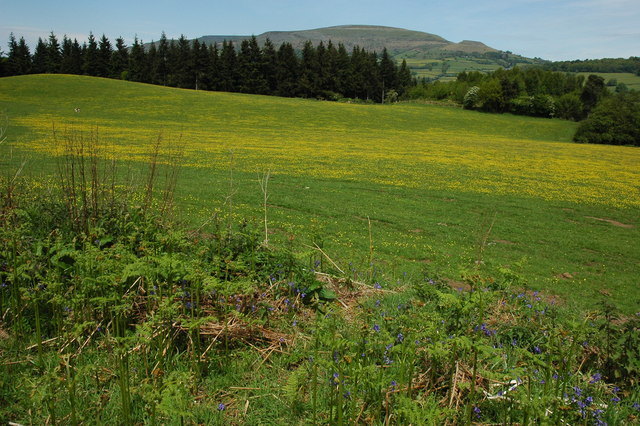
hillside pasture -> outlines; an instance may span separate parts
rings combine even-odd
[[[99,140],[103,157],[117,159],[133,180],[144,181],[145,165],[159,139],[162,155],[183,152],[176,211],[197,227],[214,214],[261,219],[263,194],[257,180],[270,171],[267,212],[272,240],[306,246],[318,244],[342,270],[393,282],[403,276],[438,276],[457,286],[468,273],[514,273],[521,278],[516,285],[542,290],[578,309],[591,309],[605,297],[630,315],[639,309],[638,270],[640,254],[640,150],[628,147],[571,144],[575,123],[558,120],[492,115],[433,105],[359,105],[223,93],[190,91],[78,76],[38,75],[0,79],[0,107],[9,117],[8,141],[0,147],[2,175],[9,177],[26,158],[23,174],[41,179],[47,185],[55,185],[55,164],[65,139],[78,135]]]

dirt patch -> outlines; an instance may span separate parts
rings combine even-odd
[[[574,277],[574,275],[568,272],[564,272],[566,273],[563,273],[555,275],[556,278],[567,280],[575,278]]]
[[[415,228],[417,229],[413,229],[409,230],[409,232],[414,233],[421,233],[425,231],[419,228]]]
[[[454,280],[450,279],[445,279],[445,282],[453,289],[461,291],[471,291],[472,288],[468,283]]]
[[[621,222],[614,220],[605,218],[601,218],[589,216],[585,216],[585,218],[610,223],[610,224],[618,227],[630,229],[635,227],[634,225],[630,224],[621,223]]]

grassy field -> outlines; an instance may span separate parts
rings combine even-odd
[[[353,105],[304,100],[178,90],[103,79],[58,75],[0,78],[0,107],[9,117],[8,140],[0,149],[2,174],[11,175],[25,158],[24,174],[48,179],[55,169],[54,155],[60,152],[60,143],[71,133],[97,134],[106,156],[115,156],[136,180],[143,180],[142,162],[146,161],[160,136],[163,154],[184,150],[177,205],[179,213],[198,226],[214,213],[260,219],[262,198],[258,177],[270,170],[268,217],[273,240],[285,242],[293,235],[295,245],[318,243],[343,270],[363,273],[374,270],[392,281],[404,275],[437,275],[457,286],[465,273],[501,274],[507,269],[523,277],[529,287],[555,295],[572,308],[590,309],[605,298],[629,314],[639,311],[638,268],[640,261],[640,150],[626,147],[580,145],[569,143],[576,124],[564,121],[493,115],[428,105]]]
[[[606,84],[611,80],[615,80],[619,83],[624,83],[629,89],[640,90],[640,76],[630,73],[591,73],[586,72],[578,74],[583,75],[587,78],[591,74],[596,74],[604,78]],[[615,90],[615,86],[609,87],[613,90]]]

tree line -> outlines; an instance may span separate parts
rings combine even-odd
[[[131,47],[127,46],[121,37],[115,40],[115,47],[104,34],[98,41],[91,32],[87,41],[80,45],[76,38],[72,40],[64,36],[61,43],[52,31],[47,40],[40,38],[32,55],[23,37],[18,40],[11,33],[8,54],[1,62],[0,74],[5,76],[44,73],[62,73],[112,78],[189,89],[222,91],[281,96],[331,99],[350,98],[377,102],[392,101],[405,94],[414,82],[405,60],[399,67],[384,48],[380,55],[355,46],[349,53],[343,44],[334,45],[330,40],[326,45],[322,42],[315,46],[309,41],[300,52],[296,52],[290,43],[282,43],[277,49],[269,39],[260,47],[255,37],[242,41],[237,48],[232,41],[209,45],[196,39],[191,41],[182,36],[177,40],[168,40],[164,32],[159,41],[145,45],[136,37]]]
[[[626,59],[622,58],[609,58],[582,60],[565,61],[551,62],[544,65],[545,69],[556,71],[571,72],[586,72],[609,73],[632,73],[640,76],[640,57],[630,57]]]
[[[454,81],[421,82],[408,90],[407,97],[411,99],[430,99],[453,102],[469,109],[495,113],[504,113],[571,120],[581,122],[573,139],[577,142],[585,142],[640,146],[640,94],[619,83],[611,92],[603,77],[592,74],[587,77],[573,73],[552,71],[539,67],[513,68],[506,70],[502,68],[487,74],[475,71],[459,73]]]

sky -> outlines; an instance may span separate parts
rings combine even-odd
[[[494,48],[526,56],[554,60],[593,59],[598,58],[640,56],[640,0],[422,0],[324,0],[320,1],[296,0],[227,0],[223,1],[185,0],[115,0],[98,2],[90,0],[0,0],[0,50],[6,51],[10,33],[24,38],[33,49],[39,37],[46,39],[52,30],[60,40],[64,34],[83,43],[91,32],[98,38],[104,34],[113,42],[118,37],[123,37],[129,46],[136,36],[146,42],[159,39],[163,30],[169,38],[187,37],[195,38],[205,35],[258,35],[264,32],[314,29],[328,26],[361,24],[391,26],[435,34],[453,42],[468,40],[480,41]]]

